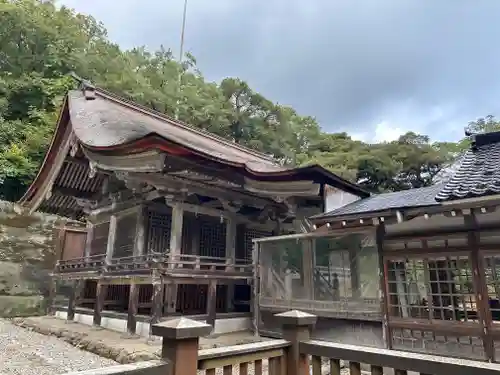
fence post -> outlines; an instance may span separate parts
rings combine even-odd
[[[196,375],[198,364],[198,352],[199,338],[210,334],[212,330],[212,326],[205,323],[181,317],[152,325],[152,335],[163,337],[162,344],[162,358],[168,361],[171,365],[172,370],[170,375]]]
[[[296,310],[290,311],[274,315],[278,323],[282,326],[283,338],[286,340],[290,341],[291,345],[287,352],[287,365],[288,375],[309,375],[309,359],[307,355],[300,354],[299,347],[300,341],[306,341],[310,339],[311,331],[317,320],[317,316],[315,315]]]

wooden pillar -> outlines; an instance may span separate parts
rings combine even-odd
[[[152,326],[160,321],[163,315],[163,287],[162,278],[158,270],[153,270],[153,274],[152,283],[153,287],[152,306],[151,313],[150,334],[152,331]]]
[[[352,248],[348,250],[349,257],[350,275],[351,283],[352,297],[357,298],[361,298],[359,267],[359,251],[358,253],[359,248]]]
[[[495,361],[495,353],[494,342],[491,331],[493,325],[491,313],[488,303],[488,293],[486,284],[484,267],[480,258],[479,249],[480,237],[480,231],[474,209],[471,209],[470,214],[464,216],[464,223],[468,230],[467,236],[468,246],[471,252],[470,257],[473,277],[474,289],[476,295],[477,311],[480,325],[484,334],[482,335],[485,358],[490,362]]]
[[[145,207],[141,205],[138,210],[137,215],[137,219],[136,224],[133,254],[135,256],[139,256],[145,254],[146,220]]]
[[[94,309],[93,321],[93,325],[96,327],[100,327],[101,323],[101,314],[104,306],[104,302],[107,294],[107,285],[103,284],[102,280],[99,280],[97,284],[96,293],[96,301]]]
[[[153,335],[162,337],[162,348],[161,357],[170,364],[169,374],[174,375],[195,375],[198,371],[198,355],[199,337],[208,335],[211,330],[211,325],[182,317],[153,325],[152,331]]]
[[[169,249],[171,258],[177,255],[181,254],[182,246],[182,238],[183,220],[184,212],[181,203],[176,202],[172,206],[172,214],[171,231],[170,244]]]
[[[171,232],[169,250],[170,253],[169,258],[173,260],[179,257],[176,257],[181,254],[182,244],[183,220],[184,212],[182,207],[180,203],[176,202],[177,203],[172,204],[172,213]],[[172,282],[168,283],[166,296],[167,302],[167,313],[175,313],[176,309],[177,295],[178,284]],[[168,268],[174,268],[174,264],[170,264]]]
[[[84,285],[84,280],[76,280],[72,282],[72,290],[70,296],[69,295],[67,314],[67,321],[73,321],[75,316],[75,310],[78,303],[81,297]]]
[[[317,317],[311,314],[295,310],[274,315],[278,324],[282,325],[283,338],[291,343],[290,347],[288,347],[286,355],[287,363],[286,367],[288,375],[302,375],[310,373],[309,356],[302,353],[301,355],[299,346],[301,341],[306,341],[310,339],[311,330],[316,323]]]
[[[253,242],[252,252],[252,256],[253,274],[252,283],[250,310],[252,314],[253,318],[253,328],[255,336],[259,336],[259,329],[261,321],[260,314],[259,301],[259,297],[261,292],[260,287],[261,286],[260,279],[260,270],[259,265],[260,253],[260,244],[257,242]]]
[[[129,300],[128,304],[127,319],[127,333],[130,335],[136,335],[137,318],[138,308],[139,296],[140,284],[132,282],[130,285]]]
[[[107,246],[106,251],[106,263],[110,263],[109,262],[113,257],[116,234],[117,226],[117,216],[113,214],[110,218]]]
[[[211,280],[208,287],[207,300],[207,324],[210,324],[213,328],[215,327],[216,315],[216,307],[217,285],[217,281],[215,280]]]
[[[304,299],[313,300],[314,298],[314,259],[313,248],[311,239],[302,239],[302,273],[303,279]]]
[[[62,260],[64,247],[65,237],[66,232],[65,227],[66,221],[60,221],[60,226],[57,232],[54,245],[55,249],[55,262],[54,266],[56,266],[58,261]]]
[[[52,275],[49,282],[48,299],[47,297],[46,314],[49,315],[55,315],[55,302],[57,294],[57,282],[58,280],[53,276]]]
[[[226,239],[225,244],[226,258],[228,262],[234,266],[236,262],[236,241],[237,225],[236,221],[232,218],[228,218],[226,222]],[[234,283],[230,283],[232,284],[227,284],[226,307],[227,311],[230,312],[234,310],[234,291],[235,287]]]
[[[389,309],[390,305],[387,278],[387,271],[385,265],[383,253],[384,251],[385,223],[378,223],[376,230],[376,241],[378,254],[379,276],[379,286],[382,316],[382,325],[383,329],[382,333],[386,348],[392,349],[392,335],[389,324]]]
[[[87,233],[85,245],[84,256],[87,260],[90,256],[92,252],[92,242],[93,236],[94,226],[91,222],[87,222]]]

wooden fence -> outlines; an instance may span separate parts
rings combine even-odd
[[[76,375],[194,375],[198,374],[215,375],[247,375],[251,373],[255,375],[319,375],[324,374],[337,375],[346,374],[347,369],[351,375],[361,375],[362,364],[368,365],[372,375],[381,375],[385,374],[404,375],[415,373],[422,375],[441,375],[445,374],[462,375],[500,375],[500,364],[475,361],[390,350],[310,340],[310,333],[318,318],[314,315],[295,310],[275,315],[283,326],[283,339],[226,347],[202,350],[198,350],[199,338],[209,334],[212,329],[210,325],[182,317],[154,325],[152,329],[153,335],[162,336],[162,360],[135,363],[67,374]]]

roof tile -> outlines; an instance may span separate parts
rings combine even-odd
[[[473,136],[471,149],[465,154],[459,169],[436,196],[436,200],[440,202],[468,198],[478,197],[496,194],[500,194],[500,132],[492,132]]]
[[[426,187],[374,195],[368,198],[362,199],[349,204],[326,213],[311,217],[312,220],[331,218],[336,218],[351,215],[359,215],[373,212],[377,212],[394,209],[401,209],[413,207],[421,207],[437,205],[435,198],[436,194],[442,189],[443,184],[439,184]]]

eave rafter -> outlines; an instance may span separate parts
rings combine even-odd
[[[197,194],[234,202],[240,202],[243,204],[261,209],[269,205],[273,205],[277,208],[283,210],[283,206],[271,200],[258,197],[248,194],[220,187],[197,181],[170,175],[151,173],[137,173],[133,172],[127,174],[125,178],[137,181],[142,181],[156,188],[157,190],[169,192],[184,192],[190,194]]]
[[[485,201],[480,205],[478,201],[465,204],[457,201],[455,206],[449,205],[439,205],[428,207],[412,208],[405,210],[394,210],[381,213],[368,213],[357,215],[357,217],[335,218],[322,218],[321,221],[317,220],[313,225],[313,230],[318,232],[327,233],[339,230],[364,230],[376,227],[381,224],[389,225],[407,222],[419,218],[426,220],[439,216],[448,218],[459,217],[470,215],[472,210],[478,215],[492,213],[496,211],[500,205],[500,202],[489,202]]]

